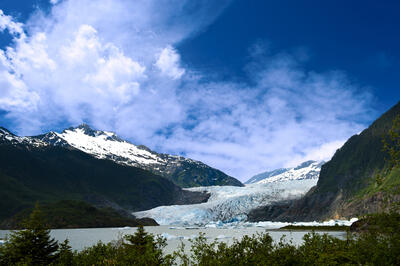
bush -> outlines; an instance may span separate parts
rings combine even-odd
[[[203,232],[192,241],[191,254],[185,253],[185,248],[182,243],[180,248],[171,255],[163,255],[163,249],[166,245],[166,241],[163,237],[150,235],[141,227],[132,235],[128,235],[116,241],[106,244],[100,242],[79,252],[73,252],[67,240],[60,244],[50,238],[48,229],[43,225],[38,208],[35,208],[26,224],[25,230],[13,232],[5,244],[0,247],[0,265],[225,265],[229,266],[236,265],[400,265],[400,219],[398,213],[369,216],[370,229],[355,235],[348,233],[345,241],[325,234],[321,235],[314,232],[305,235],[303,244],[297,247],[283,238],[275,244],[269,234],[265,233],[249,236],[245,236],[240,240],[234,240],[231,245],[215,241],[209,242]]]

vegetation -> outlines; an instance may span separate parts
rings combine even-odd
[[[27,208],[32,208],[34,202],[38,201],[45,204],[53,203],[67,199],[87,202],[97,207],[117,206],[131,211],[149,209],[162,205],[174,204],[182,198],[191,199],[192,195],[202,194],[196,192],[184,191],[167,179],[138,168],[120,165],[108,160],[100,160],[77,150],[72,150],[61,147],[27,147],[23,145],[10,145],[0,143],[0,222],[13,216]]]
[[[381,194],[384,202],[383,209],[387,209],[389,210],[394,208],[398,208],[398,202],[393,198],[397,196],[395,195],[400,195],[400,166],[395,166],[390,169],[385,169],[377,173],[375,177],[375,180],[371,180],[370,184],[365,188],[361,190],[354,196],[352,200],[361,200],[365,198],[372,197],[375,195]]]
[[[143,219],[136,219],[128,214],[122,214],[110,208],[97,208],[83,201],[67,200],[63,200],[53,203],[43,204],[41,208],[43,217],[45,218],[49,227],[53,229],[64,228],[90,228],[113,227],[148,225],[157,225],[157,223],[150,219],[145,220]],[[22,221],[29,217],[29,213],[32,213],[32,208],[28,208],[9,219],[7,219],[2,223],[0,228],[15,229],[21,229],[21,221]]]
[[[394,118],[392,127],[389,131],[389,137],[387,138],[383,137],[383,149],[388,153],[390,157],[389,162],[389,167],[392,168],[396,166],[400,165],[400,115],[398,115]]]
[[[359,134],[353,136],[339,149],[335,153],[331,160],[322,166],[318,184],[313,188],[302,198],[287,203],[264,207],[251,212],[249,216],[255,221],[262,220],[285,221],[303,221],[324,220],[329,218],[354,217],[366,213],[374,213],[383,208],[382,196],[368,192],[381,192],[387,188],[394,189],[400,181],[399,170],[388,168],[387,149],[392,150],[392,155],[399,155],[400,146],[395,147],[400,143],[399,136],[393,132],[400,132],[392,129],[399,126],[400,102],[399,102]],[[394,202],[400,202],[400,191],[395,190],[390,195],[396,195],[387,201],[389,206]],[[387,146],[381,139],[386,139]],[[385,169],[391,170],[387,173]]]
[[[33,212],[31,213],[30,218],[23,223],[25,230],[17,231],[12,233],[9,239],[6,239],[5,245],[0,247],[0,263],[3,265],[47,265],[54,261],[57,257],[58,243],[53,239],[51,239],[49,234],[50,230],[44,225],[40,210],[36,206]]]
[[[387,164],[386,156],[387,149],[392,150],[394,155],[398,149],[392,140],[396,131],[393,129],[400,114],[400,102],[392,108],[378,119],[368,128],[359,134],[352,137],[337,151],[331,160],[322,167],[319,181],[317,189],[315,193],[332,192],[341,190],[345,197],[349,197],[353,196],[370,184],[371,178],[375,177],[377,173],[383,170]],[[384,143],[381,139],[385,139]]]
[[[0,246],[0,265],[398,265],[400,261],[400,216],[393,214],[388,214],[384,217],[378,215],[373,218],[375,228],[356,235],[348,234],[344,241],[325,234],[321,235],[314,232],[305,235],[303,244],[296,246],[282,239],[276,244],[266,232],[251,236],[245,236],[240,240],[235,240],[230,246],[223,242],[208,242],[204,234],[200,235],[192,241],[190,252],[186,254],[184,244],[172,254],[167,255],[163,254],[163,249],[166,245],[166,239],[146,233],[142,226],[135,234],[126,236],[116,241],[106,244],[100,242],[79,252],[71,249],[67,240],[60,244],[50,238],[49,231],[45,226],[39,209],[36,207],[26,222],[24,230],[13,232],[4,245]]]
[[[350,230],[358,232],[364,231],[373,232],[383,232],[389,234],[399,229],[400,221],[400,214],[396,212],[391,212],[389,213],[382,213],[370,214],[366,215],[351,225]]]
[[[392,127],[388,130],[388,134],[382,137],[383,148],[382,149],[387,156],[385,157],[386,163],[383,168],[375,173],[375,177],[371,179],[369,185],[365,188],[359,191],[353,200],[361,200],[374,197],[379,197],[383,203],[380,211],[385,212],[395,212],[400,210],[400,201],[399,203],[400,195],[400,115],[398,115],[393,119]]]

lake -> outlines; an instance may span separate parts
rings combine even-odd
[[[286,241],[292,241],[293,244],[298,245],[302,243],[302,237],[310,231],[292,231],[272,230],[267,227],[256,226],[252,227],[215,228],[180,227],[162,226],[146,226],[144,230],[155,235],[163,235],[167,240],[167,246],[164,253],[172,253],[182,241],[189,251],[190,244],[189,239],[193,239],[201,232],[205,233],[205,236],[211,241],[215,239],[229,243],[233,243],[233,239],[240,239],[245,235],[251,235],[267,231],[274,241],[278,242],[282,236],[286,235]],[[121,228],[102,228],[80,229],[57,229],[51,230],[51,236],[60,242],[68,238],[71,246],[75,250],[80,250],[93,245],[100,241],[107,243],[122,237],[123,235],[135,233],[136,228],[126,227]],[[330,235],[343,239],[346,237],[346,232],[336,232],[317,232],[320,234],[327,233]],[[5,237],[10,231],[5,230],[0,230],[0,239]]]

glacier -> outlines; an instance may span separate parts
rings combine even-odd
[[[186,226],[217,226],[225,224],[231,224],[244,223],[247,219],[247,215],[249,211],[255,208],[268,205],[276,202],[295,199],[301,197],[312,187],[316,185],[318,179],[312,178],[313,179],[292,180],[284,182],[271,182],[260,184],[251,184],[244,187],[224,186],[198,187],[186,189],[192,191],[199,191],[211,193],[208,201],[200,204],[184,205],[161,206],[149,210],[132,213],[138,218],[149,217],[154,219],[161,225]]]

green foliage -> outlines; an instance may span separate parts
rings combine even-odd
[[[118,265],[117,262],[118,255],[120,254],[119,250],[119,246],[114,243],[105,244],[99,241],[96,245],[87,248],[78,253],[77,251],[74,255],[74,261],[73,265]]]
[[[140,223],[132,217],[126,217],[109,208],[105,208],[99,209],[83,201],[69,200],[63,200],[52,203],[42,204],[42,213],[46,220],[49,227],[54,229],[63,228],[94,228],[111,227],[134,226],[138,226]],[[29,213],[33,210],[29,208],[8,219],[6,219],[4,223],[13,228],[19,228],[19,222],[29,216]]]
[[[60,244],[59,243],[59,248],[57,254],[57,260],[52,264],[57,265],[72,265],[74,262],[74,254],[70,245],[69,246],[69,241],[67,238],[65,241]]]
[[[58,248],[58,244],[55,240],[50,238],[50,231],[44,224],[38,205],[36,205],[28,220],[23,223],[24,230],[16,231],[12,232],[9,238],[7,239],[5,244],[1,248],[1,255],[0,264],[5,265],[25,264],[30,265],[47,265],[55,261],[58,256],[57,252]]]
[[[344,241],[333,237],[326,234],[321,235],[314,233],[304,235],[304,243],[299,249],[301,255],[302,265],[336,265],[353,264],[357,264],[354,256],[351,251],[351,247],[352,241]]]
[[[355,195],[370,184],[371,178],[376,178],[376,173],[384,169],[386,162],[385,160],[386,154],[382,138],[386,139],[388,144],[392,145],[394,143],[388,140],[395,136],[393,128],[398,127],[400,112],[400,103],[398,103],[378,119],[368,128],[359,134],[351,137],[335,154],[329,162],[323,165],[318,183],[317,188],[313,194],[321,194],[342,192],[344,197],[348,198]],[[392,124],[395,120],[396,125]],[[378,183],[380,182],[378,177]]]
[[[125,242],[122,243],[123,249],[125,254],[124,259],[125,262],[132,265],[159,265],[163,263],[163,254],[162,250],[166,245],[166,240],[160,236],[156,237],[148,233],[144,230],[143,226],[139,226],[137,230],[134,235],[128,235],[124,237]]]
[[[393,213],[384,213],[369,215],[357,222],[363,227],[358,238],[354,242],[354,253],[357,254],[358,260],[360,264],[381,265],[400,265],[400,214],[391,212]]]
[[[180,264],[185,265],[398,265],[400,261],[400,235],[399,231],[390,233],[386,231],[379,231],[381,232],[367,233],[355,236],[348,233],[346,240],[341,240],[326,234],[321,235],[313,232],[305,235],[303,244],[299,246],[295,246],[287,242],[282,238],[279,243],[274,244],[268,234],[260,234],[252,237],[246,236],[240,241],[235,240],[233,244],[229,246],[227,244],[214,242],[208,243],[204,235],[201,235],[193,241],[191,250],[192,254],[189,259],[182,249],[174,254],[175,258],[179,258]]]
[[[169,256],[164,256],[162,251],[166,244],[166,240],[159,236],[156,237],[144,231],[144,229],[141,225],[133,235],[127,235],[118,241],[106,244],[100,242],[93,246],[85,249],[80,252],[75,252],[74,256],[73,265],[169,265],[172,263]]]
[[[400,165],[400,115],[398,115],[394,118],[392,127],[389,131],[388,137],[383,137],[383,150],[387,152],[390,156],[389,161],[390,167],[392,168]]]
[[[18,260],[11,261],[8,255],[9,248],[0,248],[0,265],[18,264],[23,265],[123,265],[222,265],[230,266],[235,265],[348,265],[400,265],[400,214],[381,214],[370,217],[369,223],[375,225],[374,229],[368,230],[357,235],[348,234],[346,239],[341,240],[331,236],[318,234],[314,232],[304,235],[303,244],[296,246],[282,238],[278,243],[274,243],[268,232],[250,236],[245,236],[240,240],[235,240],[229,245],[223,242],[209,241],[203,232],[198,237],[192,240],[190,253],[186,253],[184,243],[171,255],[164,255],[162,251],[166,244],[166,239],[148,234],[142,226],[132,235],[128,235],[116,241],[106,244],[100,242],[79,252],[72,252],[67,241],[59,245],[58,250],[51,252],[40,252],[47,260],[41,259],[40,262],[29,253],[20,251]]]

